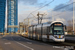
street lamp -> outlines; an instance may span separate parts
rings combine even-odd
[[[73,1],[73,35],[74,33],[74,0]]]

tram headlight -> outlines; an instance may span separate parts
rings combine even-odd
[[[56,38],[57,38],[57,36],[53,36]]]

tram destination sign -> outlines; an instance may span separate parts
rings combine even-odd
[[[63,24],[54,24],[60,26]]]

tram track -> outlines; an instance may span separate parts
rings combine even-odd
[[[71,42],[73,41],[69,42],[71,41],[61,42],[45,42],[37,40],[32,40],[34,39],[27,38],[27,39],[40,42],[43,43],[55,46],[75,46],[75,42]],[[26,38],[26,37],[19,35],[22,37]]]

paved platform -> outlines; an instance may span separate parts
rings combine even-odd
[[[1,46],[0,45],[0,50],[3,50]]]

